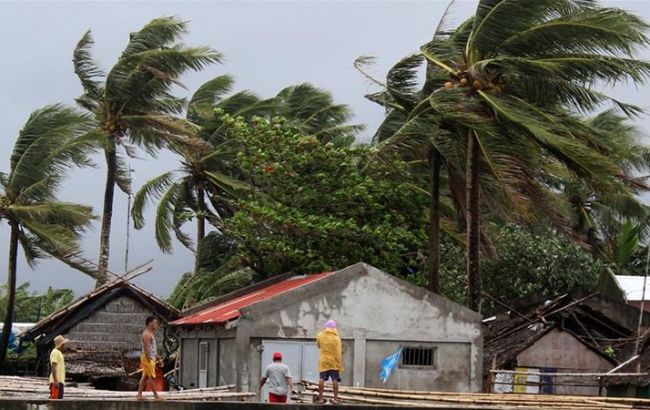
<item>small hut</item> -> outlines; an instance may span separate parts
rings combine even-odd
[[[36,374],[45,375],[49,371],[48,358],[56,335],[63,335],[71,340],[70,346],[72,351],[66,354],[67,375],[74,380],[91,382],[100,387],[118,389],[129,373],[137,369],[141,347],[140,336],[145,324],[146,317],[153,315],[159,318],[161,324],[158,336],[160,352],[163,356],[177,349],[172,338],[168,337],[168,323],[179,318],[180,314],[177,310],[148,292],[130,282],[125,278],[117,278],[85,295],[67,306],[40,321],[22,335],[22,342],[34,341],[37,348],[37,359]]]
[[[629,358],[625,346],[633,335],[635,324],[638,319],[638,308],[608,300],[595,293],[587,296],[568,294],[484,320],[486,335],[484,347],[484,369],[485,385],[494,392],[600,395],[609,383],[606,379],[601,382],[595,377],[577,375],[606,373]]]

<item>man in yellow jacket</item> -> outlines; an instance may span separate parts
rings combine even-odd
[[[331,378],[333,385],[334,398],[331,403],[338,403],[338,389],[340,380],[340,373],[344,371],[342,363],[342,344],[337,330],[337,326],[335,320],[328,320],[326,324],[326,328],[318,334],[316,339],[319,350],[319,371],[320,375],[319,380],[318,403],[324,403],[323,397],[324,383]]]

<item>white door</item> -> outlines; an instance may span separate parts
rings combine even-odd
[[[207,387],[208,381],[208,342],[200,342],[199,345],[199,368],[198,387],[203,388]]]
[[[303,342],[302,362],[301,375],[301,380],[305,380],[313,382],[318,382],[319,378],[318,366],[319,352],[316,342]]]
[[[266,367],[273,362],[272,358],[273,352],[281,352],[283,359],[283,363],[289,366],[293,381],[297,383],[303,378],[302,374],[303,364],[303,342],[268,340],[262,340],[262,347],[261,377],[264,377]],[[264,402],[268,401],[268,391],[266,383],[260,394],[260,401]]]

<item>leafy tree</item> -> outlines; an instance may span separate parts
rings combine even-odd
[[[89,31],[82,37],[74,51],[74,67],[85,93],[77,99],[79,105],[89,111],[94,117],[101,147],[104,151],[107,171],[100,237],[100,252],[97,284],[105,283],[109,257],[111,224],[115,184],[124,192],[130,193],[130,182],[126,173],[127,168],[122,154],[118,153],[118,148],[123,147],[128,155],[133,155],[133,148],[128,143],[142,147],[150,153],[170,142],[177,144],[185,142],[187,136],[196,135],[196,126],[177,116],[185,109],[186,101],[171,94],[172,85],[179,84],[178,77],[190,70],[201,70],[208,64],[220,61],[222,55],[207,47],[186,47],[177,41],[187,30],[186,23],[172,17],[161,17],[153,20],[137,32],[130,34],[129,42],[116,63],[105,76],[91,57],[92,36]]]
[[[29,292],[30,283],[26,282],[16,288],[15,295],[15,312],[14,321],[19,322],[37,322],[41,319],[59,310],[74,300],[74,292],[69,289],[54,289],[49,287],[45,293]],[[8,297],[8,293],[4,285],[0,291],[0,312],[6,312]]]
[[[239,121],[233,125],[233,131],[241,140],[242,151],[238,154],[238,163],[248,183],[257,188],[249,197],[238,202],[238,211],[226,223],[227,233],[235,239],[248,266],[261,275],[272,275],[290,271],[306,273],[333,269],[364,261],[394,273],[406,273],[417,267],[419,246],[422,239],[423,214],[421,208],[424,193],[408,183],[409,173],[404,163],[396,160],[387,168],[367,166],[374,149],[362,146],[350,147],[322,144],[313,136],[305,136],[283,128],[282,122],[258,119],[251,124]]]
[[[58,201],[54,195],[71,164],[87,165],[88,161],[83,153],[89,149],[88,137],[92,122],[88,117],[68,108],[56,104],[36,111],[31,115],[18,136],[11,156],[9,173],[0,173],[0,221],[5,221],[10,228],[7,286],[7,305],[0,343],[0,371],[3,365],[15,310],[17,258],[19,244],[21,246],[28,264],[33,267],[38,258],[52,256],[80,269],[88,268],[74,262],[71,256],[78,252],[78,238],[90,224],[92,217],[90,207]]]
[[[493,300],[510,305],[514,305],[522,301],[536,301],[562,294],[574,289],[595,290],[603,264],[578,245],[565,237],[559,236],[549,227],[539,228],[533,233],[527,228],[514,224],[494,225],[490,230],[490,236],[497,256],[485,260],[482,269],[485,278],[483,292],[491,297],[484,300],[483,305],[486,315],[505,309]],[[465,273],[465,248],[456,241],[451,241],[447,238],[441,242],[441,290],[446,296],[460,303],[465,299],[467,284]],[[406,277],[423,286],[427,286],[427,276],[421,273]]]
[[[390,139],[402,140],[409,135],[431,140],[442,156],[457,169],[464,169],[464,207],[467,250],[468,306],[479,310],[481,287],[479,256],[481,210],[510,207],[509,213],[524,217],[533,214],[535,209],[544,209],[546,218],[562,232],[567,232],[566,219],[557,209],[556,199],[544,176],[558,166],[600,195],[629,195],[633,188],[616,152],[600,138],[608,135],[600,131],[594,139],[594,128],[581,114],[590,112],[604,102],[612,102],[627,114],[639,113],[639,108],[622,103],[594,90],[594,86],[603,82],[614,84],[621,80],[643,81],[650,73],[650,65],[631,56],[634,50],[649,43],[644,31],[647,27],[638,17],[618,9],[597,7],[592,1],[544,0],[532,4],[502,0],[481,0],[472,18],[453,31],[438,30],[436,38],[420,50],[432,67],[426,79],[435,83],[431,93],[423,95],[416,107],[408,112],[406,122]],[[455,204],[463,206],[458,195]],[[491,201],[500,195],[502,201]],[[444,77],[443,86],[437,86]]]

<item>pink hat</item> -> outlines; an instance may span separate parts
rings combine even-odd
[[[326,328],[331,329],[335,329],[337,326],[335,321],[333,320],[328,320],[326,323]]]

